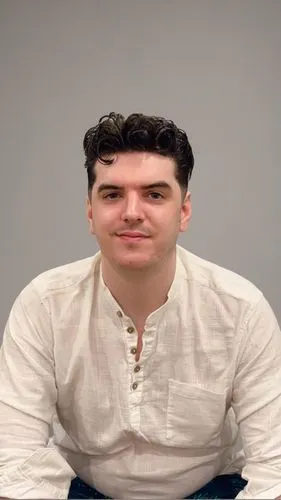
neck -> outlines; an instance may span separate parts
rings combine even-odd
[[[103,279],[107,287],[126,315],[127,315],[137,322],[142,322],[154,311],[166,302],[168,293],[174,278],[176,266],[176,251],[167,259],[157,266],[144,269],[125,269],[111,264],[103,255],[101,259]]]

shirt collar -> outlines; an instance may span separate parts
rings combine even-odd
[[[160,313],[161,315],[164,313],[171,307],[174,302],[180,295],[181,282],[184,276],[184,267],[182,263],[179,255],[178,248],[176,250],[176,266],[174,278],[167,295],[168,299],[163,305],[151,314],[155,319]],[[101,260],[100,263],[99,275],[100,283],[107,299],[113,307],[117,310],[117,309],[121,310],[120,306],[111,293],[109,289],[106,285],[103,278]]]

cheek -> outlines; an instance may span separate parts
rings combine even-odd
[[[178,208],[174,208],[169,210],[162,214],[161,221],[162,225],[168,230],[166,231],[172,232],[178,228],[180,224],[181,218],[181,214],[179,209]]]
[[[114,231],[116,227],[116,214],[114,214],[113,210],[108,209],[110,210],[97,211],[94,216],[93,219],[93,225],[96,231],[98,232],[102,232],[106,233]]]

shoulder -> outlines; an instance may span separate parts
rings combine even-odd
[[[226,297],[230,299],[247,302],[252,305],[258,302],[262,296],[261,290],[249,280],[234,272],[202,258],[188,251],[182,247],[177,246],[177,252],[186,278],[189,283],[193,283],[197,287],[204,291],[205,294],[221,296],[221,298]]]
[[[99,252],[93,256],[62,265],[45,271],[36,276],[22,291],[21,295],[28,299],[28,297],[36,294],[39,299],[43,300],[49,296],[59,293],[68,292],[73,293],[73,289],[81,287],[85,283],[94,278],[100,261],[100,252]]]

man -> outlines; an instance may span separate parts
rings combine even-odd
[[[96,236],[101,251],[95,256],[48,271],[35,278],[22,292],[14,303],[5,331],[0,361],[0,496],[10,498],[128,498],[132,499],[211,498],[277,498],[281,493],[281,335],[273,312],[260,291],[240,276],[199,258],[177,245],[178,233],[187,229],[191,214],[191,201],[188,186],[193,167],[193,155],[186,133],[164,118],[133,114],[126,118],[112,112],[86,133],[84,141],[88,179],[87,215],[91,233]]]

